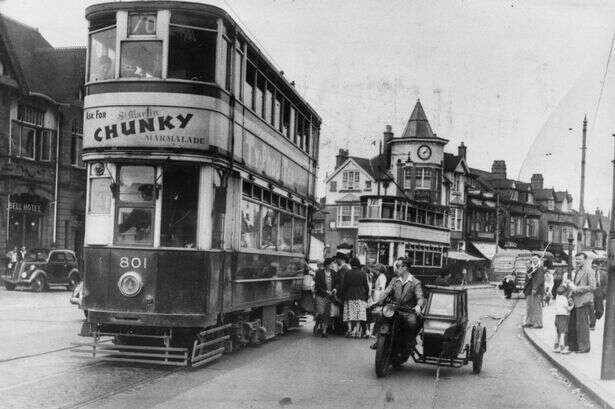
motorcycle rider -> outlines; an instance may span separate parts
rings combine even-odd
[[[410,262],[406,259],[402,259],[397,261],[395,268],[396,277],[392,279],[387,287],[380,296],[376,303],[382,303],[388,296],[393,303],[401,307],[398,311],[404,323],[400,330],[400,336],[407,340],[409,349],[415,346],[416,341],[416,337],[420,328],[419,321],[425,301],[422,289],[421,282],[410,273]],[[370,348],[375,349],[376,345],[375,343]]]

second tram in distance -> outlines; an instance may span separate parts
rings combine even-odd
[[[86,9],[89,26],[87,81],[85,86],[83,158],[88,172],[83,303],[89,314],[81,334],[92,336],[94,341],[81,343],[75,348],[106,359],[176,365],[199,365],[217,358],[225,351],[264,340],[298,324],[294,307],[309,248],[308,232],[313,205],[321,118],[223,9],[205,4],[168,1],[134,1],[97,4]]]

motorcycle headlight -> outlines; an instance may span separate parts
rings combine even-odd
[[[387,318],[391,318],[394,315],[395,311],[395,309],[390,305],[388,304],[384,306],[382,311],[383,315]]]
[[[141,291],[143,283],[141,277],[137,272],[130,271],[123,274],[118,281],[118,287],[121,293],[125,296],[129,297],[133,297],[137,295]]]

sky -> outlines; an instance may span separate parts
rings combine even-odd
[[[615,62],[606,69],[615,27],[615,3],[605,0],[334,0],[214,0],[210,2],[227,9],[252,36],[273,62],[296,87],[322,117],[320,156],[320,195],[324,194],[324,178],[333,168],[339,148],[348,148],[352,156],[371,156],[377,154],[378,144],[386,125],[390,124],[398,137],[419,97],[435,133],[449,140],[446,151],[455,153],[461,141],[468,147],[468,163],[471,167],[488,170],[495,159],[506,159],[508,177],[528,181],[533,173],[543,173],[546,186],[571,192],[577,208],[579,199],[582,120],[586,114],[589,122],[585,208],[590,211],[600,206],[607,214],[611,206],[612,166],[615,124]],[[53,46],[86,45],[87,34],[84,10],[87,5],[101,2],[89,0],[0,0],[0,12],[39,29]]]

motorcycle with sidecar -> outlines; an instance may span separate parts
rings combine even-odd
[[[399,367],[411,357],[417,363],[429,364],[459,368],[472,362],[473,373],[479,374],[482,368],[483,358],[487,346],[486,329],[479,321],[472,325],[469,343],[465,343],[468,326],[468,296],[466,288],[458,287],[425,286],[427,297],[422,316],[417,316],[418,336],[421,342],[417,343],[399,336],[403,325],[407,325],[402,316],[403,313],[411,313],[402,306],[392,303],[385,303],[380,312],[376,345],[375,372],[378,377],[386,377],[392,368]]]

